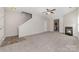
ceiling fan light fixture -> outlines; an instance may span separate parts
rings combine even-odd
[[[42,12],[47,15],[54,14],[54,11],[57,9],[51,9],[53,10],[49,9],[46,9],[45,12]]]
[[[49,12],[47,12],[47,14],[52,14]]]

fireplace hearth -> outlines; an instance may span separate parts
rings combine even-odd
[[[73,36],[73,28],[71,27],[65,27],[65,34],[71,36]]]

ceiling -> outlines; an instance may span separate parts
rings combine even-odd
[[[19,12],[24,12],[22,11],[33,14],[38,14],[43,15],[42,12],[43,12],[47,9],[54,9],[55,8],[56,9],[55,14],[57,16],[63,16],[68,13],[71,12],[77,8],[73,7],[71,8],[67,7],[16,7],[16,11]],[[9,10],[12,8],[5,8]]]

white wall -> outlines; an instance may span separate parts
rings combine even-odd
[[[78,25],[79,15],[79,8],[77,8],[77,12],[78,18],[77,23]],[[77,36],[79,39],[79,33],[77,29],[77,34],[78,32]],[[78,26],[77,24],[77,28],[78,30]]]
[[[61,17],[59,17],[59,32],[61,33],[65,32],[63,30],[63,16]]]
[[[19,37],[21,37],[35,34],[47,31],[48,30],[44,28],[46,28],[45,25],[46,27],[45,21],[46,21],[42,16],[33,14],[32,16],[32,20],[31,18],[30,20],[26,22],[22,25],[19,27]]]
[[[77,25],[78,15],[77,14],[77,10],[75,10],[69,13],[64,16],[64,24],[63,22],[64,26],[64,30],[65,32],[65,27],[68,26],[72,26],[73,28],[73,35],[76,36],[77,36],[78,32],[77,27],[78,29]]]
[[[5,31],[4,28],[5,30],[5,26],[4,15],[4,8],[0,7],[0,45],[5,38]]]
[[[48,21],[47,23],[48,25],[47,24],[48,28],[47,26],[48,31],[54,31],[54,21],[55,19],[59,19],[59,32],[63,33],[63,16],[51,15],[53,16],[49,15],[48,18],[47,22]],[[51,16],[51,17],[50,18],[50,16]]]
[[[18,35],[18,27],[25,22],[30,18],[31,18],[31,15],[25,15],[19,12],[8,10],[7,9],[5,14],[7,15],[5,15],[6,23],[6,36],[13,36]]]
[[[47,16],[49,17],[48,22],[48,30],[50,31],[54,31],[54,16],[52,15]]]

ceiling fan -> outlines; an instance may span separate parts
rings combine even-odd
[[[46,9],[45,13],[44,11],[43,13],[47,15],[52,14],[54,14],[54,11],[57,9]]]

